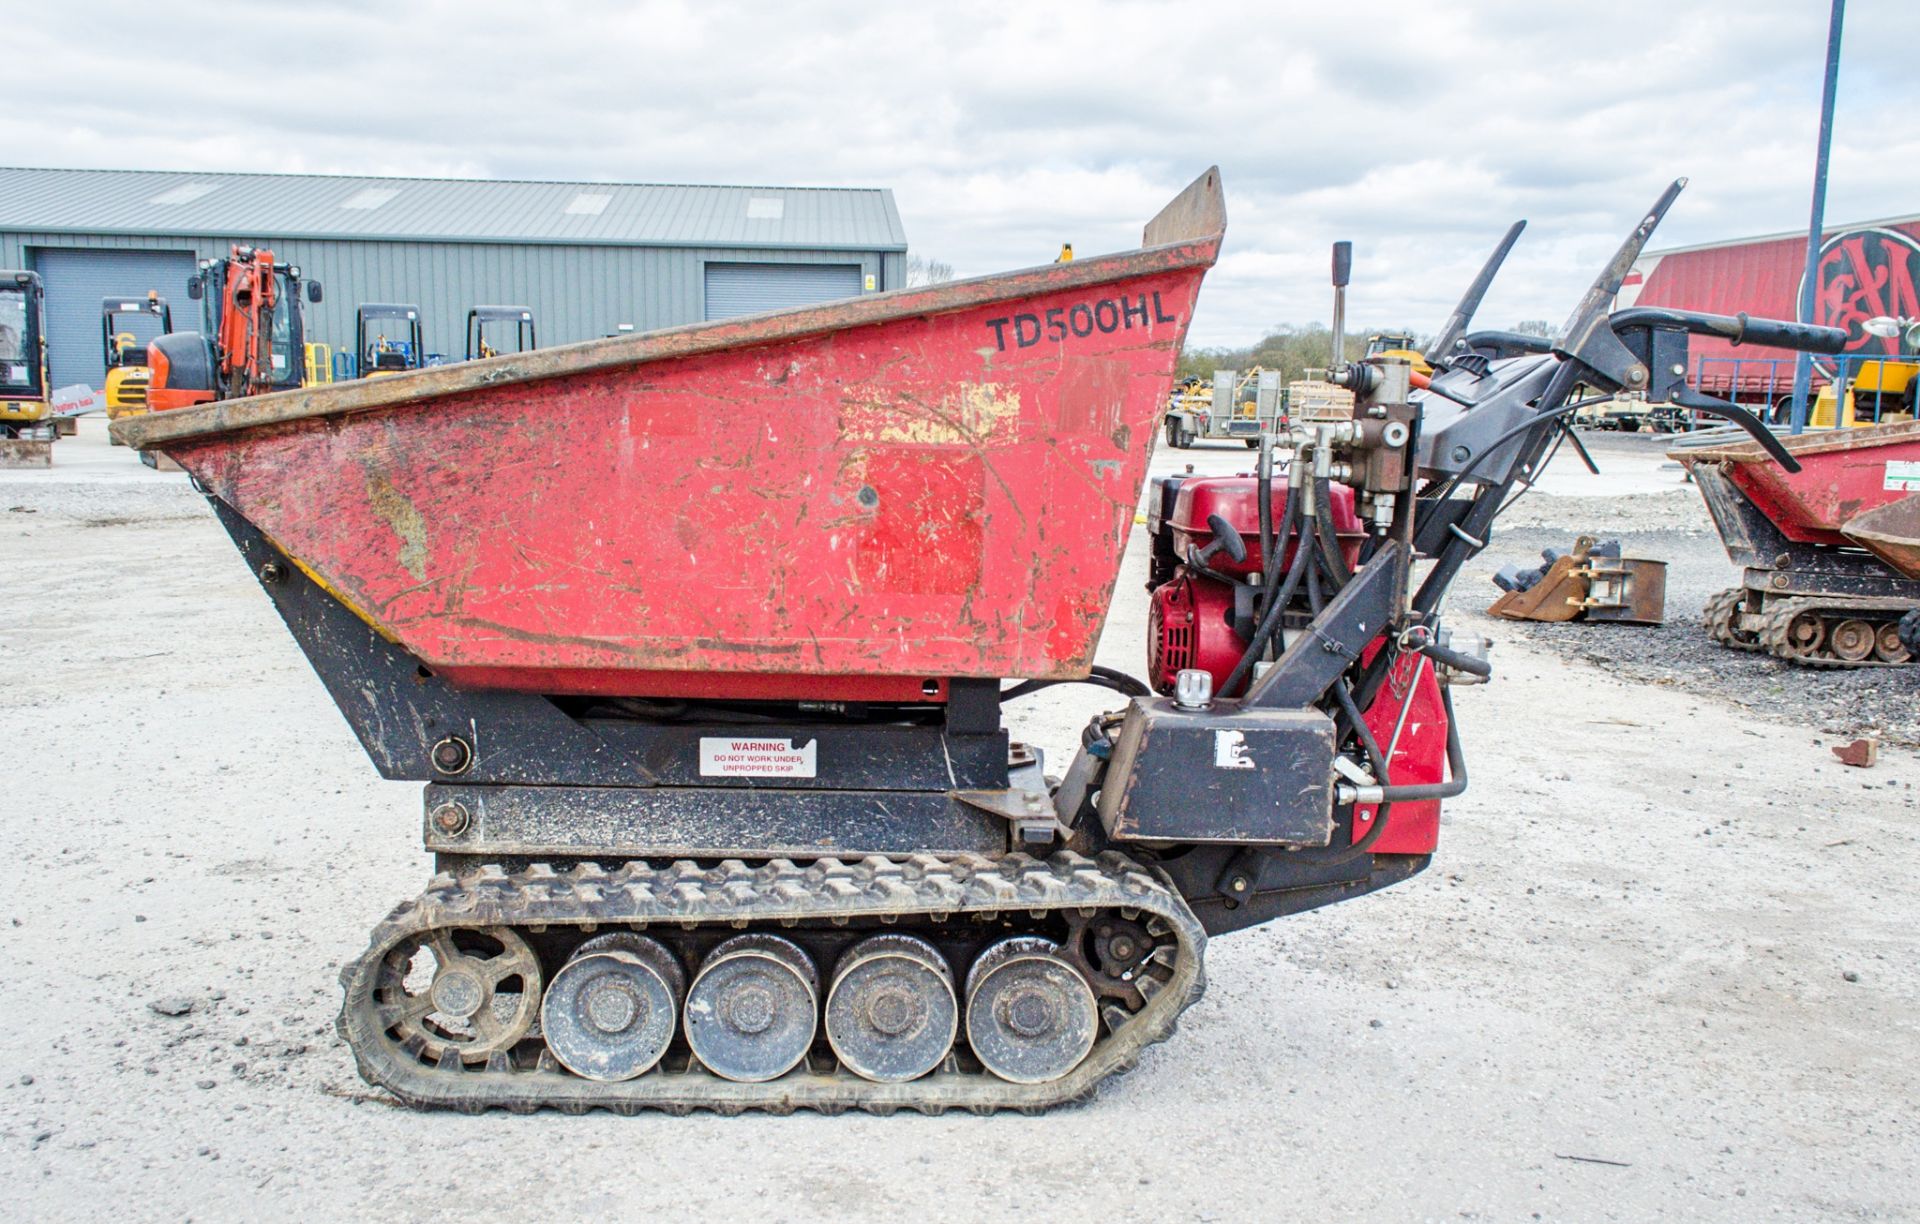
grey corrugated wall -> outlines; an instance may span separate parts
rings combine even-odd
[[[363,301],[416,303],[423,309],[428,350],[456,360],[463,355],[466,311],[475,304],[528,305],[535,311],[541,347],[604,336],[624,321],[643,331],[702,320],[705,264],[709,261],[858,263],[879,290],[902,286],[905,257],[898,252],[646,247],[547,244],[415,243],[298,240],[276,241],[266,234],[228,240],[187,237],[50,234],[0,230],[0,268],[33,268],[33,248],[64,247],[194,251],[197,259],[225,255],[236,240],[270,246],[279,259],[300,265],[305,276],[324,284],[325,302],[305,307],[308,339],[351,351],[355,306]],[[174,303],[176,328],[198,327],[197,303]],[[126,286],[127,292],[144,292],[145,286]]]

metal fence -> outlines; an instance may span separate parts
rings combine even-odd
[[[1833,364],[1831,374],[1815,364],[1809,402],[1826,386],[1836,383],[1835,402],[1844,405],[1847,390],[1853,393],[1855,422],[1874,423],[1914,414],[1914,370],[1920,366],[1920,358],[1890,358],[1883,355],[1850,354],[1823,359]],[[1706,357],[1697,358],[1691,382],[1697,390],[1753,408],[1772,423],[1786,423],[1790,414],[1794,372],[1794,359]]]

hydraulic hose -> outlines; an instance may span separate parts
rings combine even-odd
[[[1442,702],[1448,719],[1448,736],[1446,749],[1450,778],[1444,782],[1384,786],[1380,788],[1384,802],[1413,802],[1452,798],[1464,793],[1468,785],[1467,766],[1459,735],[1450,689],[1442,684],[1441,689]]]
[[[1429,617],[1438,606],[1464,561],[1485,546],[1485,535],[1498,511],[1503,491],[1491,498],[1483,488],[1476,497],[1463,522],[1453,528],[1454,538],[1441,550],[1413,602],[1413,611]],[[1578,378],[1578,368],[1568,361],[1558,368],[1536,401],[1541,407],[1534,417],[1510,430],[1491,446],[1482,449],[1482,455],[1493,453],[1510,435],[1517,436],[1571,410],[1568,400]],[[1447,491],[1449,495],[1460,479],[1456,476]],[[1467,470],[1479,464],[1477,457]]]
[[[1089,684],[1110,689],[1128,697],[1149,696],[1152,691],[1148,685],[1132,676],[1113,668],[1095,665],[1088,677],[1073,679],[1038,679],[1028,680],[1002,691],[999,696],[999,702],[1004,703],[1056,685],[1069,684]]]
[[[1390,764],[1364,720],[1344,679],[1337,679],[1332,686],[1337,701],[1361,742],[1377,777],[1385,782],[1389,775]],[[1383,799],[1377,804],[1371,827],[1360,839],[1325,861],[1336,863],[1346,862],[1369,852],[1379,839],[1389,823],[1393,799],[1385,795],[1383,787]],[[1356,814],[1359,804],[1353,805]],[[1408,700],[1413,699],[1410,691]]]
[[[1331,480],[1324,477],[1315,477],[1313,494],[1316,502],[1315,526],[1323,569],[1330,581],[1334,592],[1340,590],[1351,577],[1340,549],[1337,534],[1332,521]]]
[[[1222,696],[1236,695],[1268,642],[1276,631],[1285,608],[1291,601],[1311,562],[1311,534],[1303,531],[1296,546],[1294,558],[1278,590],[1268,595],[1259,621],[1245,650],[1219,691]],[[1283,521],[1277,533],[1275,556],[1283,553],[1301,509],[1296,488],[1290,480],[1288,497],[1283,512]],[[1294,468],[1298,471],[1299,461],[1296,457]]]
[[[1261,564],[1261,591],[1263,600],[1272,593],[1277,562],[1274,556],[1274,527],[1271,500],[1273,470],[1271,434],[1261,437],[1258,455],[1256,489],[1258,501],[1258,523]],[[1288,494],[1290,499],[1294,494],[1290,483]]]
[[[1294,533],[1303,508],[1298,488],[1290,481],[1277,528],[1272,530],[1270,540],[1263,540],[1261,594],[1258,611],[1263,614],[1276,595],[1276,584],[1281,578],[1280,562],[1289,539]],[[1270,509],[1270,492],[1261,495],[1263,507]]]
[[[1448,721],[1447,758],[1451,777],[1447,782],[1427,784],[1387,785],[1379,788],[1380,798],[1372,826],[1362,838],[1351,846],[1324,858],[1315,857],[1312,861],[1333,864],[1344,863],[1371,851],[1388,825],[1391,804],[1445,799],[1459,795],[1467,789],[1468,774],[1450,692],[1442,685],[1441,694]],[[1351,718],[1357,712],[1343,684],[1335,684],[1336,695]],[[1385,765],[1375,765],[1381,778],[1387,777]],[[1378,748],[1376,743],[1368,746],[1370,759]],[[1368,737],[1363,737],[1362,744],[1368,744]]]

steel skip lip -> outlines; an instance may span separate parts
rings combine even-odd
[[[1227,219],[1219,171],[1212,166],[1147,225],[1143,249],[914,288],[904,288],[833,303],[587,341],[408,372],[381,379],[337,383],[120,419],[109,427],[117,440],[142,449],[269,425],[389,407],[410,407],[449,395],[734,348],[794,340],[850,328],[1021,299],[1035,294],[1091,287],[1158,271],[1211,267],[1217,258]]]

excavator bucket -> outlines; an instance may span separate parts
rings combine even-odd
[[[1196,294],[1219,249],[1225,218],[1217,171],[1208,171],[1148,225],[1141,250],[793,310],[480,360],[382,379],[231,400],[119,421],[113,431],[134,446],[163,451],[366,623],[457,686],[562,694],[941,701],[949,678],[1082,676],[1089,670]]]

